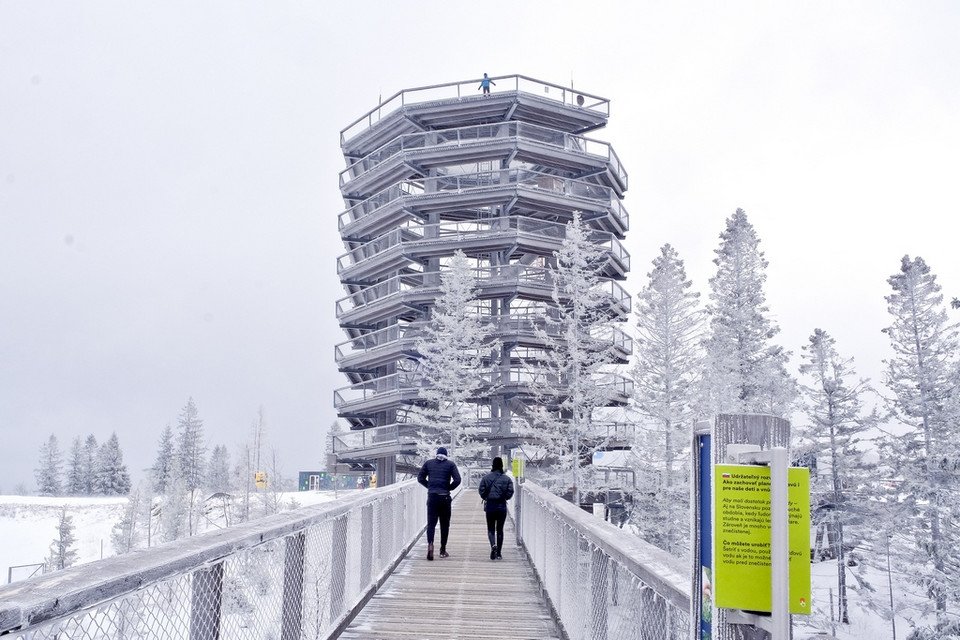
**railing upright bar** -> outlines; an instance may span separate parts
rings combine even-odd
[[[281,629],[281,640],[299,640],[301,636],[301,628],[303,609],[304,554],[305,544],[305,533],[301,532],[287,538],[285,542],[284,563]]]
[[[223,570],[223,563],[219,562],[211,566],[202,568],[194,572],[192,576],[190,620],[190,640],[218,640],[220,636],[220,630],[222,614]]]

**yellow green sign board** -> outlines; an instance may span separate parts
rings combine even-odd
[[[772,607],[771,578],[770,467],[751,465],[714,465],[714,551],[713,596],[716,607],[770,612]],[[788,471],[789,567],[790,613],[809,614],[811,609],[810,556],[809,469],[791,467]]]

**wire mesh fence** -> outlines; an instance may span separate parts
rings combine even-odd
[[[338,500],[143,551],[49,574],[0,589],[0,636],[32,640],[68,638],[80,640],[118,639],[201,640],[224,638],[243,640],[331,638],[386,576],[421,532],[426,518],[423,492],[414,480]]]
[[[538,486],[529,482],[521,485],[518,516],[518,533],[557,618],[570,640],[664,640],[689,638],[691,619],[689,570],[682,561],[600,520]]]

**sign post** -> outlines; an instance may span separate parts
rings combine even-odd
[[[728,595],[751,591],[750,587],[744,582],[723,588],[722,554],[730,561],[729,547],[744,549],[743,545],[726,545],[728,552],[724,554],[720,536],[724,534],[720,510],[724,504],[718,494],[724,489],[722,473],[717,467],[735,464],[737,469],[751,469],[748,473],[767,474],[763,481],[765,491],[757,492],[756,487],[761,481],[758,476],[754,483],[754,493],[762,496],[761,503],[753,496],[748,503],[745,495],[739,507],[763,511],[766,518],[765,528],[770,536],[769,503],[770,468],[741,464],[740,454],[746,450],[764,457],[774,448],[782,448],[786,451],[790,441],[790,423],[782,418],[758,414],[721,414],[716,417],[708,435],[698,429],[698,436],[701,441],[700,452],[707,454],[697,458],[696,476],[701,482],[692,484],[696,493],[692,532],[696,551],[694,587],[704,595],[695,599],[694,614],[699,605],[701,616],[698,640],[761,640],[770,638],[772,616],[756,614],[761,608],[741,610],[738,603],[733,609],[718,601],[724,592]],[[749,584],[765,584],[768,602],[772,603],[770,552],[772,537],[764,540],[743,540],[765,544],[766,579],[762,582],[754,578],[749,579]],[[759,518],[749,513],[733,514],[729,502],[724,510],[740,520],[727,524],[751,525],[740,529],[751,532]],[[809,528],[804,535],[806,550],[802,555],[809,564]],[[751,566],[733,564],[736,569]],[[785,617],[789,633],[789,613]],[[801,505],[808,512],[808,502]],[[742,557],[739,562],[749,562]]]

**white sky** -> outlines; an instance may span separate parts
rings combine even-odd
[[[924,256],[949,297],[960,294],[960,263],[955,254],[960,166],[960,5],[950,2],[667,3],[663,2],[488,2],[469,5],[447,2],[161,2],[0,0],[0,432],[5,452],[0,491],[32,481],[40,445],[55,431],[65,450],[74,436],[92,433],[102,442],[115,430],[134,475],[152,463],[160,432],[193,396],[212,444],[235,445],[247,437],[261,405],[287,475],[320,465],[325,428],[334,420],[333,390],[346,384],[333,362],[333,345],[342,340],[333,309],[341,295],[334,260],[343,250],[337,234],[340,129],[400,89],[492,75],[522,74],[610,98],[612,123],[594,136],[611,141],[631,176],[626,205],[631,215],[632,293],[639,291],[661,244],[673,243],[704,298],[724,220],[739,206],[748,211],[769,261],[767,292],[771,311],[783,330],[778,341],[796,354],[816,326],[834,334],[842,354],[855,357],[860,374],[879,381],[885,343],[887,280],[905,253]]]

